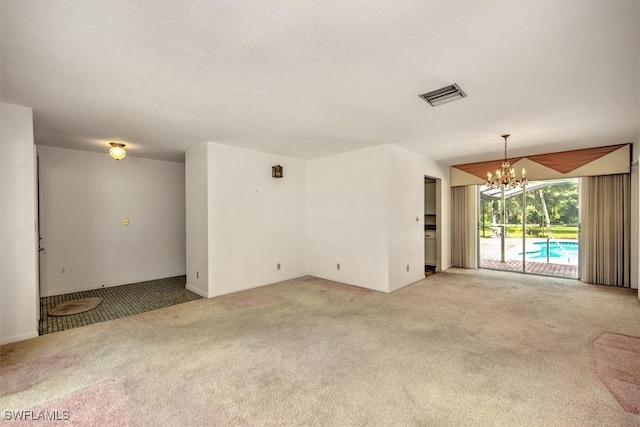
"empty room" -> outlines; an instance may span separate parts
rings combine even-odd
[[[71,425],[376,425],[631,426],[640,424],[640,1],[462,1],[388,2],[200,1],[196,2],[3,0],[0,4],[0,414],[3,423]]]

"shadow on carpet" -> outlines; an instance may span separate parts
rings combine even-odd
[[[605,332],[596,339],[593,344],[596,373],[601,380],[626,411],[636,414],[640,414],[640,338],[632,337],[609,332]]]
[[[328,287],[334,289],[357,295],[366,295],[372,293],[373,291],[369,289],[357,287],[342,283],[314,277],[307,279],[304,281]]]

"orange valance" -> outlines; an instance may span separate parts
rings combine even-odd
[[[630,172],[630,144],[625,144],[615,145],[528,156],[511,158],[508,159],[512,166],[517,163],[516,170],[523,166],[527,165],[527,176],[531,179],[549,179],[574,176],[589,176]],[[451,186],[479,184],[486,180],[487,172],[492,172],[499,168],[504,159],[487,161],[455,165],[451,167]],[[533,175],[529,174],[530,169]]]

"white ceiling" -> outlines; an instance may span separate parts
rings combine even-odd
[[[183,161],[186,148],[207,141],[309,159],[386,143],[394,144],[449,164],[500,158],[503,151],[502,133],[511,133],[509,155],[519,155],[639,141],[640,3],[636,1],[448,2],[124,2],[1,1],[1,101],[33,108],[36,144],[105,152],[109,141],[126,142],[131,156]],[[456,82],[469,95],[464,99],[435,108],[420,99],[418,95]]]

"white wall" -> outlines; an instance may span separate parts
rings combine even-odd
[[[388,193],[390,176],[388,157],[389,146],[384,145],[309,161],[309,187],[308,191],[309,211],[309,274],[327,279],[387,292],[389,279],[389,202]],[[340,270],[336,269],[340,262]]]
[[[639,259],[638,251],[639,247],[639,236],[640,236],[638,228],[639,224],[639,199],[638,195],[639,189],[639,184],[638,150],[640,143],[632,144],[632,159],[633,160],[631,167],[631,185],[630,194],[631,192],[630,223],[631,227],[630,234],[632,236],[630,244],[630,258],[631,262],[630,283],[631,288],[638,289],[638,270],[639,269],[632,267],[638,263],[633,261]]]
[[[37,323],[39,306],[38,296],[37,263],[35,160],[34,151],[33,118],[31,109],[2,103],[0,107],[0,279],[0,344],[27,339],[38,335]]]
[[[638,299],[640,299],[640,286],[638,286],[638,278],[640,271],[640,255],[638,251],[640,244],[640,220],[638,217],[640,214],[640,186],[638,174],[640,159],[637,153],[640,146],[640,142],[633,144],[632,151],[633,155],[632,157],[633,161],[631,167],[631,252],[629,255],[629,259],[631,266],[631,273],[630,281],[632,289],[638,289]]]
[[[421,279],[424,273],[424,250],[423,179],[426,174],[444,179],[442,185],[448,186],[448,169],[411,152],[389,145],[381,146],[308,161],[210,143],[204,143],[189,150],[186,157],[187,179],[187,247],[188,259],[187,283],[196,291],[211,297],[251,288],[308,274],[381,291],[388,292]],[[271,165],[284,165],[284,179],[271,178]],[[448,231],[443,231],[442,247],[450,248]],[[447,256],[445,269],[451,264]],[[195,278],[198,271],[201,279]]]
[[[438,178],[446,196],[438,196],[438,241],[439,265],[442,270],[450,267],[450,212],[448,208],[449,181],[448,168],[395,146],[389,144],[309,161],[309,273],[315,276],[385,292],[389,292],[424,278],[424,175]],[[336,263],[342,266],[337,271]]]
[[[306,195],[307,183],[306,161],[206,142],[207,160],[207,205],[208,253],[207,296],[213,297],[305,275],[307,271],[306,255],[307,251],[306,221],[307,217]],[[195,274],[193,269],[206,270],[204,261],[199,258],[196,262],[189,261],[189,278]],[[284,178],[276,179],[271,177],[271,167],[278,164],[284,167]],[[197,153],[189,151],[186,159],[188,172],[193,167],[202,167],[194,162]],[[187,222],[201,213],[205,202],[199,200],[195,208],[199,213],[189,210]],[[188,247],[197,246],[190,233]],[[198,179],[202,179],[202,174],[198,173]],[[194,150],[203,149],[195,146]],[[276,269],[279,262],[280,270]]]
[[[43,296],[59,294],[181,275],[185,274],[185,175],[184,164],[128,156],[124,161],[114,161],[107,154],[43,146],[39,146],[40,170],[40,218],[42,245],[46,250],[41,257],[41,291]],[[130,222],[128,226],[123,225],[125,217]]]
[[[631,231],[633,232],[635,227],[635,238],[631,238],[631,265],[637,265],[631,275],[631,287],[638,288],[638,299],[640,300],[640,265],[640,183],[638,167],[631,167],[631,187],[633,192],[631,199]],[[640,108],[638,111],[638,139],[635,144],[631,147],[633,155],[632,159],[640,164],[640,157],[637,155],[640,147]],[[640,81],[640,55],[638,55],[638,81]],[[638,4],[638,21],[640,24],[640,4]],[[640,83],[638,86],[638,103],[640,103]],[[640,30],[638,30],[638,44],[640,47]]]
[[[430,177],[437,178],[436,187],[436,209],[438,214],[436,220],[436,237],[437,241],[436,252],[436,271],[443,271],[451,267],[451,198],[450,175],[450,168],[447,166],[423,157],[425,175]]]
[[[208,143],[203,143],[186,151],[186,216],[187,220],[186,227],[186,265],[187,281],[186,288],[204,297],[208,297],[209,251],[209,229],[208,214],[209,210],[208,185]]]
[[[424,278],[424,249],[425,245],[424,236],[424,182],[425,172],[424,157],[394,146],[389,146],[389,200],[388,207],[389,227],[388,231],[389,247],[389,292]]]

